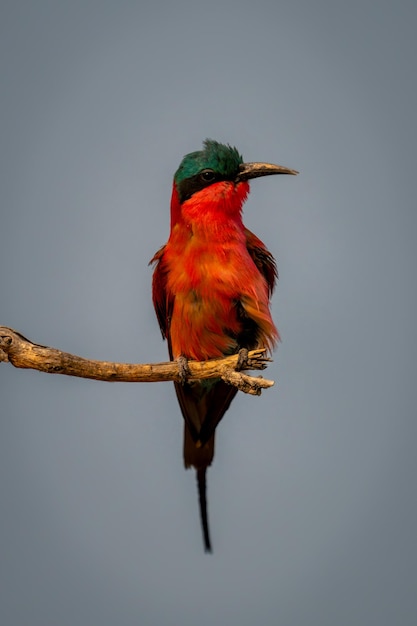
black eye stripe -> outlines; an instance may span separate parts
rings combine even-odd
[[[205,169],[195,175],[180,182],[177,188],[178,189],[179,197],[181,203],[190,198],[195,193],[207,187],[216,182],[223,180],[227,180],[228,178],[210,169]]]

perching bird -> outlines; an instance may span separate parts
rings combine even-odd
[[[245,163],[236,148],[206,139],[203,150],[185,155],[174,177],[171,204],[171,229],[168,242],[155,254],[151,262],[156,264],[153,276],[153,302],[163,337],[167,339],[170,357],[179,361],[180,369],[185,378],[187,359],[204,360],[237,353],[242,349],[272,348],[280,337],[270,314],[269,302],[277,277],[277,270],[274,258],[261,241],[245,227],[242,221],[242,206],[249,192],[249,179],[275,174],[298,174],[295,170],[267,163]],[[205,550],[211,552],[206,499],[206,469],[213,461],[215,430],[238,390],[219,379],[174,383],[177,396],[184,419],[184,465],[196,468],[202,526]]]

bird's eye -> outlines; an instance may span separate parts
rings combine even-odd
[[[205,182],[212,182],[215,180],[216,176],[214,171],[210,169],[205,169],[207,170],[203,170],[200,174],[201,179]]]

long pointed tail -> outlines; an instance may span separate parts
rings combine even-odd
[[[206,475],[207,467],[197,468],[196,472],[199,500],[200,512],[203,534],[205,552],[212,552],[209,530],[208,519],[207,507],[206,490]]]

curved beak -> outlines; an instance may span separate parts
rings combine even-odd
[[[268,163],[258,162],[252,162],[250,163],[244,163],[239,166],[239,172],[236,178],[235,182],[245,181],[254,178],[276,174],[298,175],[298,171],[281,166]]]

